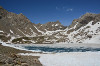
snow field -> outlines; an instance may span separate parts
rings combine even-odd
[[[27,53],[25,54],[21,53],[21,55],[26,55],[31,56],[29,55],[34,56],[40,56],[39,61],[40,59],[40,61],[43,65],[44,66],[100,66],[100,52],[70,52],[68,53],[67,51],[66,53],[62,53],[48,54],[50,53],[46,54],[38,54],[40,53],[36,54],[30,53],[31,54]]]

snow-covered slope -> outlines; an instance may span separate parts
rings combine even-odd
[[[83,26],[77,30],[72,32],[68,35],[68,41],[66,42],[77,43],[100,43],[100,22],[98,22],[93,25],[92,24],[93,21],[91,21],[85,26]]]

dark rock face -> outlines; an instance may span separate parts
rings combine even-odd
[[[0,20],[2,18],[1,14],[0,16]]]

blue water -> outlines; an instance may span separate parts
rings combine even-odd
[[[86,48],[82,47],[78,48],[70,48],[72,47],[68,48],[56,48],[44,47],[38,47],[28,46],[23,47],[28,50],[39,50],[45,52],[57,52],[55,53],[60,52],[83,52],[90,51],[95,52],[96,51],[100,51],[100,48]]]

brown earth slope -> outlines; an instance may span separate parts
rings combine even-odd
[[[13,48],[5,46],[2,46],[0,43],[0,66],[42,66],[42,65],[38,59],[40,57],[36,56],[20,56],[16,54],[20,53],[31,53],[27,51],[20,50]]]

